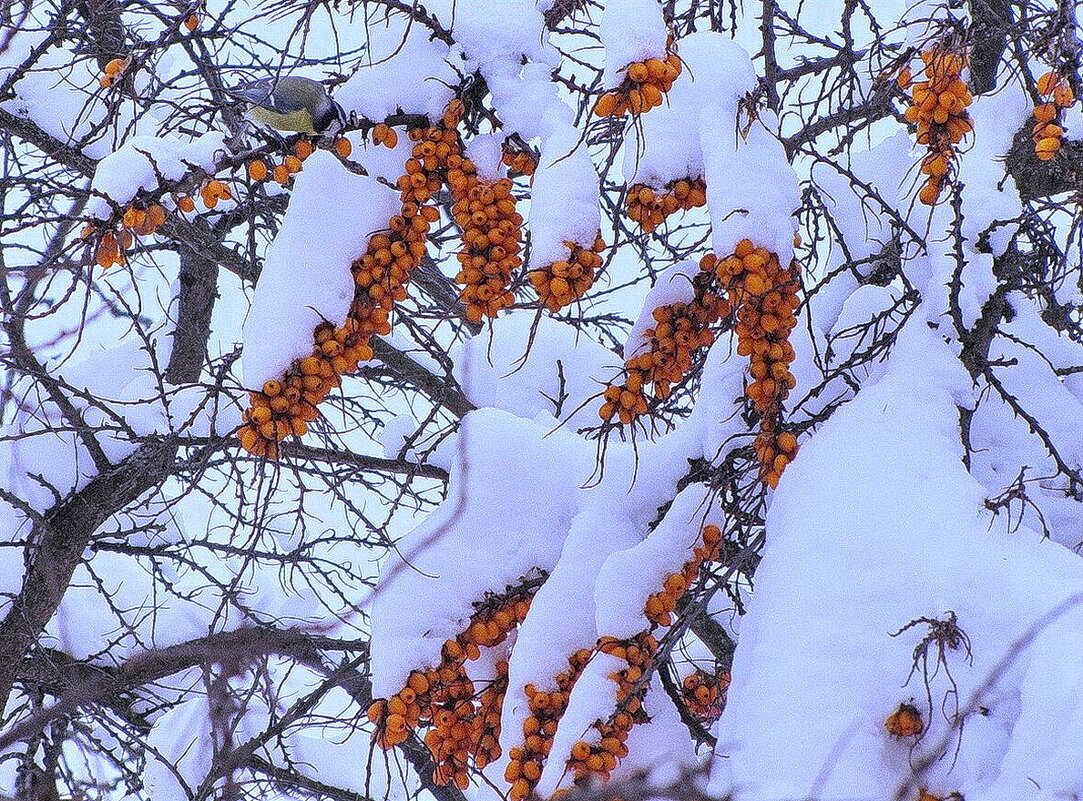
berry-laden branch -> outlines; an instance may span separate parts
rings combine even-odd
[[[626,360],[624,384],[608,386],[604,392],[604,401],[599,409],[599,417],[607,423],[616,417],[620,424],[627,425],[649,411],[647,388],[651,387],[653,396],[660,401],[668,398],[673,385],[680,382],[691,369],[693,352],[711,345],[715,338],[711,326],[731,313],[730,303],[717,292],[712,276],[706,272],[693,277],[693,299],[688,302],[675,302],[658,307],[651,313],[656,325],[643,332],[648,348]]]
[[[542,582],[524,580],[520,584],[483,601],[464,632],[445,642],[441,650],[441,661],[436,667],[411,671],[404,687],[391,698],[375,700],[368,710],[368,720],[376,726],[376,743],[385,750],[403,743],[414,729],[428,727],[424,740],[435,761],[433,780],[438,785],[453,783],[461,789],[468,787],[470,766],[481,769],[499,757],[500,714],[507,685],[507,654],[495,662],[496,675],[479,693],[465,666],[467,662],[479,660],[483,648],[492,649],[504,643],[510,633],[526,618],[533,596]]]
[[[957,145],[965,134],[974,128],[966,108],[972,103],[972,95],[960,75],[968,62],[965,50],[937,44],[921,53],[926,80],[913,84],[909,66],[904,68],[898,79],[900,88],[911,88],[912,104],[905,114],[907,121],[917,124],[917,143],[928,147],[928,154],[922,161],[921,172],[927,176],[926,182],[919,193],[919,200],[926,205],[934,205],[952,172]]]
[[[754,448],[761,466],[760,479],[775,488],[784,468],[796,455],[797,441],[793,433],[782,429],[782,405],[797,382],[789,368],[796,355],[788,339],[795,325],[800,279],[796,262],[783,269],[777,256],[745,239],[738,242],[733,254],[719,261],[712,253],[701,259],[701,269],[710,272],[727,294],[729,302],[736,310],[737,322],[733,328],[738,338],[737,353],[750,359],[749,374],[752,380],[746,387],[746,394],[760,415],[760,432],[755,441]]]
[[[597,100],[593,110],[597,117],[622,116],[629,112],[635,117],[663,104],[663,95],[670,91],[674,82],[682,71],[682,63],[674,51],[674,42],[671,36],[666,46],[667,54],[664,59],[653,58],[629,64],[625,69],[625,78],[618,87],[603,94]]]
[[[718,560],[722,538],[720,529],[713,524],[702,528],[701,542],[694,547],[692,557],[682,567],[681,571],[667,576],[662,589],[648,597],[644,607],[644,615],[651,626],[629,638],[623,639],[605,635],[599,638],[596,650],[626,662],[625,666],[608,675],[617,685],[615,696],[617,709],[609,719],[594,723],[595,735],[591,740],[583,739],[573,744],[567,764],[576,784],[583,784],[595,776],[606,782],[628,750],[626,741],[633,727],[649,720],[643,705],[659,644],[653,632],[670,625],[672,613],[691,587],[704,563]]]
[[[461,104],[452,104],[439,125],[409,129],[409,137],[415,144],[397,183],[400,193],[400,213],[389,219],[387,229],[371,237],[365,253],[350,265],[356,290],[346,320],[339,326],[323,321],[313,331],[314,344],[310,355],[294,360],[281,379],[268,379],[260,390],[250,392],[250,406],[244,413],[244,422],[237,432],[242,447],[258,456],[277,460],[280,453],[279,443],[290,435],[301,436],[307,432],[308,423],[318,418],[317,405],[340,383],[342,375],[356,371],[358,364],[373,358],[372,337],[391,333],[390,315],[395,303],[407,297],[406,287],[425,253],[430,225],[439,219],[439,209],[427,204],[444,183],[438,171],[462,167],[461,143],[454,129],[461,113]],[[398,139],[394,131],[376,128],[379,140],[387,145]]]

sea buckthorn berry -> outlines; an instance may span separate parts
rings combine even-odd
[[[145,219],[145,212],[133,206],[129,205],[122,216],[122,224],[126,227],[130,229],[141,227]]]
[[[352,152],[352,145],[348,139],[344,137],[338,137],[334,143],[334,148],[337,155],[343,158],[346,158],[350,156]]]
[[[166,220],[166,210],[159,204],[155,203],[150,206],[147,211],[147,223],[155,230],[163,225]]]
[[[200,19],[198,15],[194,13],[191,13],[186,16],[183,23],[186,29],[190,32],[194,32],[199,27]]]
[[[314,147],[311,141],[307,139],[299,139],[294,145],[293,150],[296,157],[302,161],[308,158],[314,151]]]
[[[601,95],[596,102],[593,111],[594,115],[600,117],[607,117],[613,115],[618,103],[618,95],[614,92],[606,92]]]
[[[692,368],[692,353],[713,343],[714,335],[709,326],[730,313],[730,304],[712,289],[712,276],[702,272],[693,279],[694,296],[690,303],[678,302],[657,308],[652,312],[657,325],[643,332],[648,348],[625,362],[625,382],[612,397],[607,388],[605,402],[599,412],[601,419],[608,421],[615,415],[620,424],[628,424],[648,411],[647,386],[651,387],[652,395],[660,401],[668,398],[673,385],[680,382]]]
[[[260,159],[255,159],[249,163],[247,169],[249,177],[253,180],[258,182],[265,180],[268,175],[268,171],[266,163]]]
[[[901,703],[896,711],[885,719],[884,726],[888,733],[897,738],[915,737],[920,735],[925,728],[920,711],[910,703]]]
[[[1037,90],[1040,95],[1051,95],[1056,87],[1062,79],[1055,71],[1049,71],[1039,77],[1036,84]]]

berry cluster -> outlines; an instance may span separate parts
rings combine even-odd
[[[533,153],[526,149],[517,149],[505,144],[502,157],[502,163],[509,168],[511,172],[520,174],[528,177],[532,177],[537,167],[537,158]]]
[[[103,228],[94,224],[89,224],[82,230],[82,238],[89,239],[100,231],[95,248],[94,261],[105,270],[115,264],[123,266],[128,262],[123,252],[133,247],[134,237],[151,235],[166,223],[166,211],[160,204],[133,202],[128,205],[120,217],[119,223],[109,223]]]
[[[534,684],[528,684],[524,689],[528,702],[530,713],[523,723],[524,744],[510,749],[509,760],[504,776],[511,786],[509,793],[510,801],[520,801],[532,792],[540,779],[543,767],[550,751],[558,724],[566,708],[571,691],[583,669],[593,656],[593,649],[579,649],[568,660],[568,669],[554,676],[555,691],[539,691]]]
[[[610,421],[615,415],[622,424],[628,424],[648,410],[646,387],[653,384],[653,395],[659,399],[668,398],[672,385],[680,381],[691,368],[693,352],[714,342],[714,335],[710,326],[730,313],[730,303],[713,289],[713,276],[701,273],[693,279],[694,296],[690,302],[677,302],[658,307],[652,313],[656,325],[643,333],[650,345],[645,351],[627,360],[625,367],[626,378],[623,386],[611,385],[604,391],[604,401],[599,409],[599,415],[603,421]]]
[[[1035,144],[1035,153],[1040,160],[1051,160],[1060,148],[1065,129],[1059,124],[1062,110],[1072,105],[1075,99],[1073,91],[1067,80],[1056,72],[1050,71],[1041,76],[1036,83],[1038,92],[1046,101],[1035,107],[1033,114],[1035,120],[1032,137]]]
[[[928,146],[928,153],[921,163],[921,172],[928,177],[919,194],[919,201],[928,205],[935,204],[947,180],[955,154],[955,147],[974,126],[966,109],[973,100],[965,82],[959,77],[967,62],[966,53],[936,46],[921,53],[926,80],[911,85],[910,68],[905,68],[898,80],[902,88],[911,88],[911,106],[906,110],[905,117],[908,122],[917,124],[917,144]]]
[[[266,180],[269,173],[277,183],[284,185],[288,182],[291,176],[301,171],[303,161],[314,152],[314,145],[308,139],[299,139],[294,145],[292,154],[285,156],[280,163],[269,169],[265,161],[259,158],[255,158],[248,163],[247,171],[249,176],[253,181],[260,182]]]
[[[686,708],[691,715],[702,723],[709,724],[717,719],[725,705],[727,689],[730,683],[730,673],[718,675],[697,669],[683,680],[681,688],[681,695]]]
[[[669,92],[682,70],[681,61],[672,49],[672,37],[667,44],[667,56],[663,59],[653,58],[640,62],[634,62],[625,69],[625,77],[620,86],[601,95],[594,106],[593,112],[598,117],[621,116],[629,112],[633,115],[644,113],[662,104],[664,94]]]
[[[372,138],[374,143],[378,145],[384,145],[389,148],[393,148],[397,146],[398,142],[398,136],[396,131],[391,127],[384,123],[380,123],[375,125],[372,131]]]
[[[760,479],[773,488],[785,467],[796,455],[797,443],[792,433],[782,430],[781,418],[782,404],[797,381],[788,368],[796,356],[788,338],[796,324],[797,294],[800,282],[795,263],[786,269],[782,268],[776,254],[755,246],[750,240],[744,239],[738,242],[732,255],[720,260],[710,253],[701,260],[701,269],[715,277],[719,286],[726,291],[730,304],[736,309],[737,319],[734,329],[738,337],[737,354],[751,358],[749,370],[752,381],[746,386],[746,394],[761,417],[760,432],[754,445],[761,467]]]
[[[463,157],[463,167],[456,172],[454,180],[449,169],[448,180],[454,203],[452,213],[462,232],[463,250],[457,255],[461,268],[455,280],[463,286],[459,299],[465,304],[467,319],[477,324],[484,316],[493,317],[515,302],[511,287],[513,271],[521,265],[522,216],[517,212],[510,178],[501,178],[494,182],[485,182],[477,177],[476,168],[469,159]]]
[[[114,58],[107,63],[103,69],[103,73],[99,80],[101,88],[110,88],[115,83],[122,73],[131,62],[131,57],[127,58]]]
[[[261,391],[250,392],[250,404],[238,433],[242,447],[258,456],[278,459],[280,441],[292,434],[300,437],[317,415],[316,406],[340,383],[342,375],[356,370],[358,363],[372,359],[371,336],[390,333],[390,313],[395,302],[405,299],[410,275],[425,254],[429,228],[440,217],[436,205],[423,205],[440,186],[440,180],[432,170],[427,170],[419,156],[425,144],[443,140],[450,134],[442,125],[410,130],[410,137],[416,144],[398,182],[401,199],[400,213],[389,220],[388,230],[371,236],[365,253],[350,265],[356,289],[346,321],[337,327],[325,322],[315,328],[312,353],[291,363],[283,379],[267,381]]]
[[[593,725],[599,736],[597,743],[580,740],[573,745],[567,765],[578,783],[594,775],[605,781],[628,751],[626,740],[633,726],[648,719],[642,705],[648,683],[642,680],[653,667],[653,661],[658,649],[658,641],[649,631],[643,631],[626,640],[608,636],[600,637],[596,647],[599,652],[611,655],[625,662],[626,666],[608,676],[617,684],[616,696],[617,710],[609,720],[597,722]]]
[[[632,184],[626,195],[626,215],[632,220],[640,224],[644,232],[652,232],[671,214],[679,210],[685,211],[706,205],[706,186],[701,178],[688,178],[670,182],[663,191],[655,190],[643,184]]]
[[[703,527],[702,536],[702,544],[695,547],[693,557],[683,565],[681,572],[671,574],[664,580],[663,589],[650,595],[645,604],[644,613],[653,628],[670,626],[678,603],[685,594],[699,573],[700,567],[706,562],[718,559],[721,545],[721,531],[715,524]]]
[[[469,786],[470,759],[477,768],[483,768],[500,756],[499,739],[500,712],[507,686],[507,661],[497,660],[497,674],[479,694],[465,669],[466,662],[480,659],[481,649],[499,646],[525,617],[537,586],[524,585],[485,602],[462,633],[444,643],[438,667],[411,672],[403,689],[389,699],[375,700],[368,710],[368,718],[376,727],[376,743],[385,750],[406,741],[411,731],[423,725],[431,727],[423,738],[436,763],[433,779],[437,784],[455,783],[461,790]]]
[[[588,249],[571,242],[564,242],[569,249],[568,257],[529,272],[528,277],[542,304],[551,312],[556,312],[583,296],[593,283],[597,271],[602,265],[603,261],[600,254],[605,248],[605,244],[599,232],[592,247]]]

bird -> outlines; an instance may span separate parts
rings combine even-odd
[[[248,102],[248,115],[253,119],[279,131],[297,132],[312,135],[325,132],[334,122],[344,126],[346,119],[343,110],[329,95],[323,84],[309,78],[298,76],[272,76],[252,81],[234,89],[227,90],[230,95]]]

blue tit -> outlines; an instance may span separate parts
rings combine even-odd
[[[248,114],[251,118],[279,131],[298,132],[313,135],[324,132],[333,122],[345,124],[345,116],[341,107],[330,98],[324,85],[309,78],[297,76],[264,77],[229,91],[234,96],[249,103]]]

